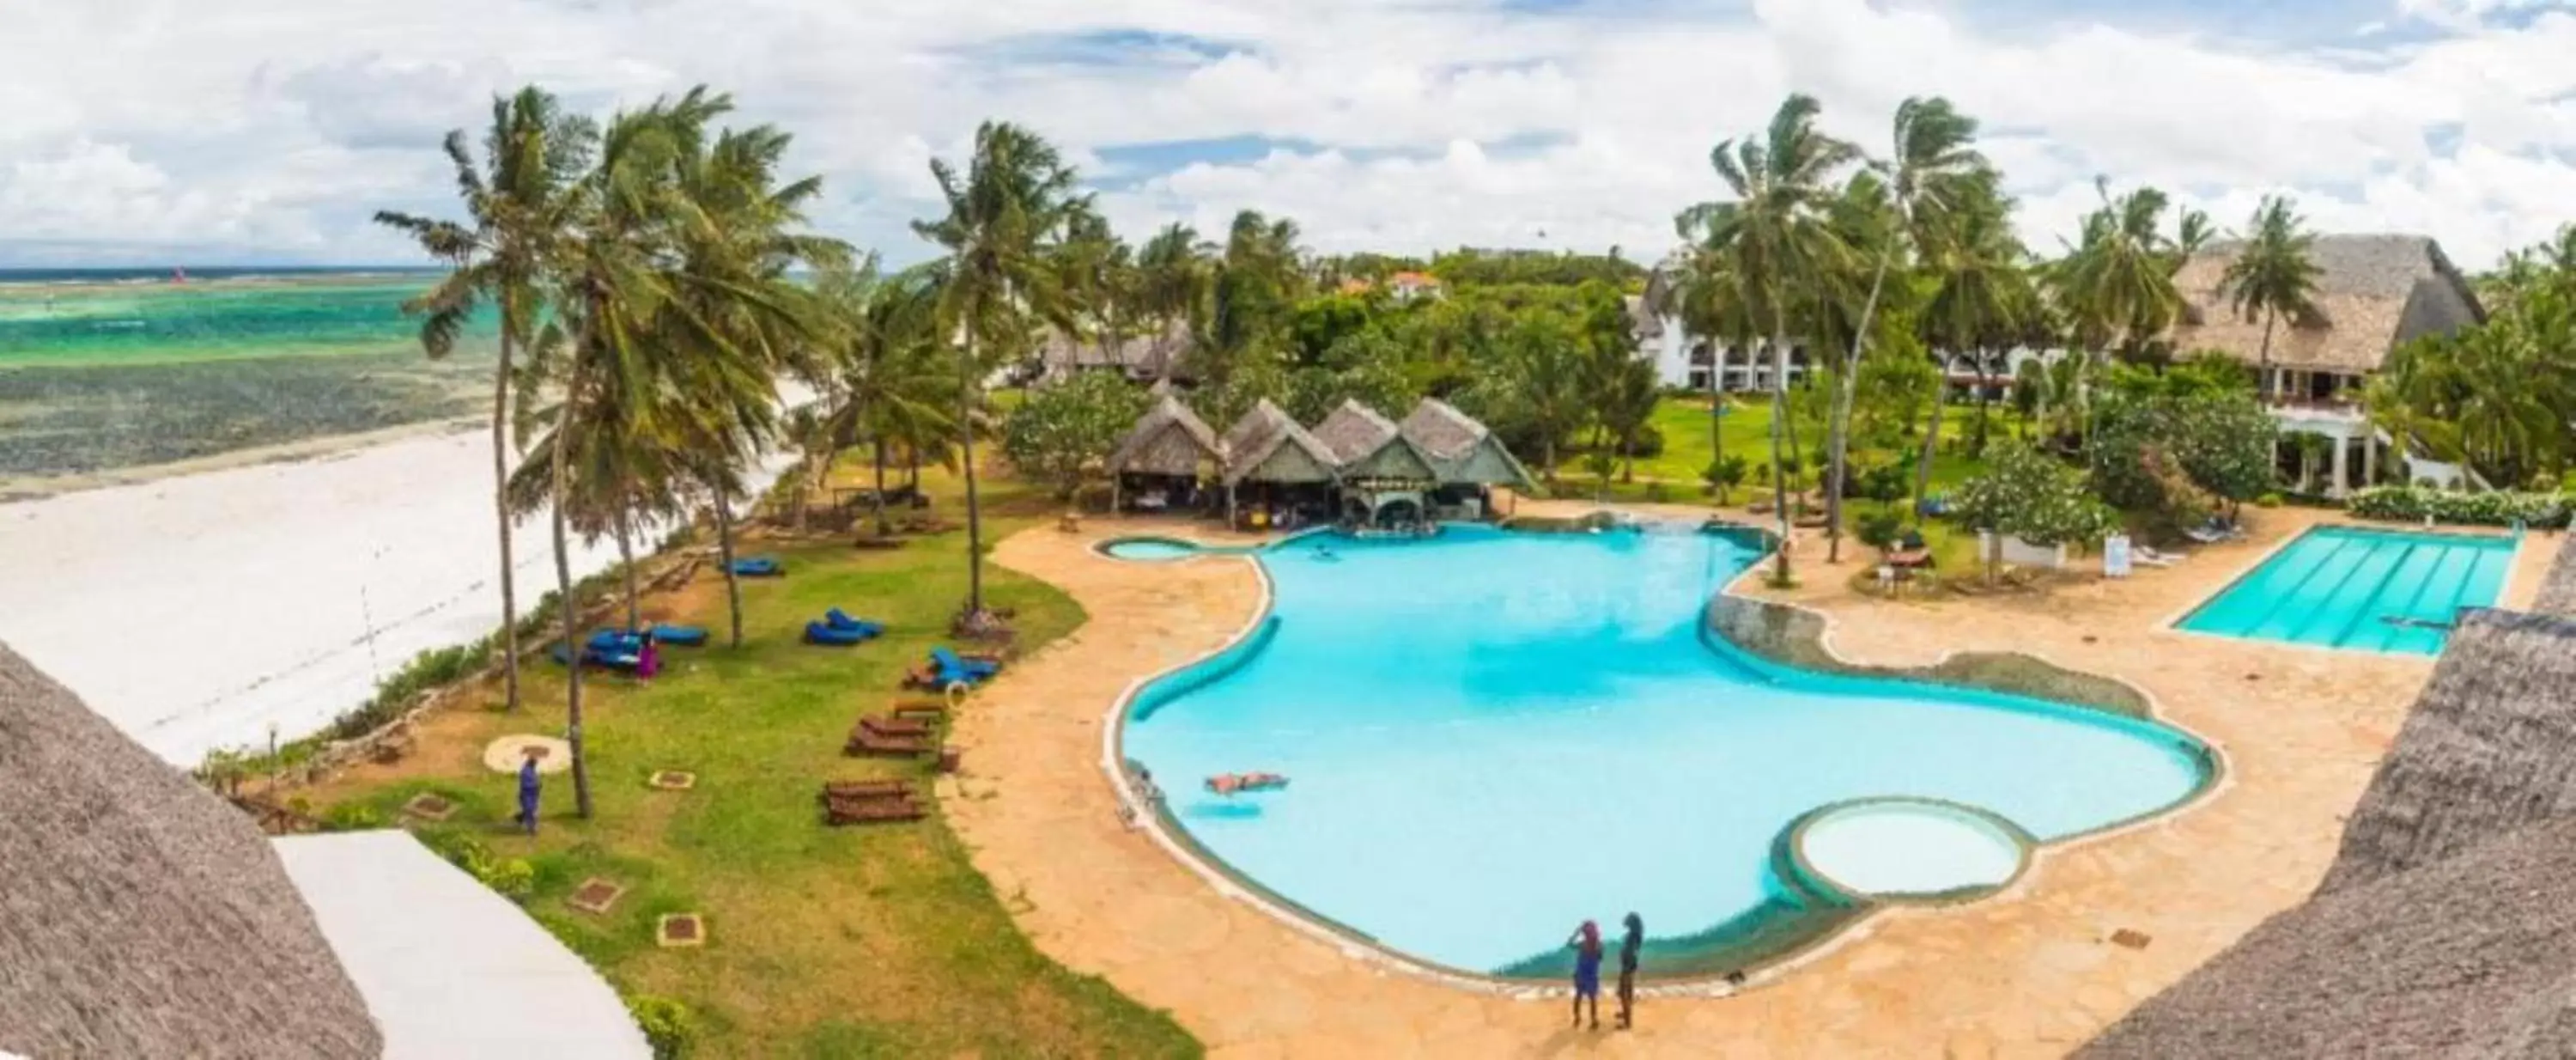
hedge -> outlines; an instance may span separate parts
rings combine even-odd
[[[2506,526],[2519,522],[2530,527],[2549,529],[2568,527],[2570,520],[2571,497],[2560,493],[2495,492],[2475,493],[2432,490],[2406,486],[2383,486],[2357,491],[2345,504],[2350,514],[2367,519],[2420,522],[2429,516],[2436,522],[2477,525]]]

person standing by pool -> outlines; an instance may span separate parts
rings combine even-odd
[[[517,820],[528,836],[535,836],[537,829],[541,786],[536,755],[530,754],[524,758],[518,777],[518,794],[519,812]]]
[[[1625,915],[1623,925],[1625,930],[1620,955],[1620,972],[1617,991],[1619,1006],[1616,1024],[1617,1029],[1626,1030],[1632,1028],[1635,985],[1643,939],[1642,919],[1636,912]]]
[[[1598,1014],[1599,973],[1603,957],[1603,944],[1595,921],[1585,920],[1567,944],[1577,952],[1574,973],[1573,1025],[1579,1027],[1583,1024],[1586,1000],[1590,1001],[1592,1030],[1599,1030]]]

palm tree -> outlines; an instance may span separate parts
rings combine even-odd
[[[949,211],[942,219],[914,222],[915,231],[949,251],[942,267],[941,326],[958,340],[957,429],[967,496],[970,586],[960,623],[973,627],[992,621],[983,604],[980,508],[973,451],[973,423],[983,365],[977,356],[978,341],[1018,344],[1027,337],[1029,316],[1038,316],[1069,332],[1075,329],[1050,256],[1075,210],[1085,208],[1088,199],[1075,196],[1076,175],[1049,143],[1016,125],[988,122],[978,128],[973,153],[963,173],[939,159],[930,166]]]
[[[2314,297],[2321,270],[2312,257],[2316,234],[2305,229],[2304,219],[2294,213],[2292,200],[2282,196],[2265,196],[2254,216],[2249,236],[2236,257],[2224,270],[2219,289],[2240,319],[2250,321],[2259,316],[2264,328],[2260,346],[2257,380],[2267,394],[2275,390],[2269,353],[2277,320],[2285,316],[2302,323],[2315,315]]]
[[[543,304],[542,281],[547,260],[564,236],[570,219],[568,186],[586,163],[595,132],[584,118],[562,114],[554,97],[530,85],[513,96],[495,98],[483,163],[477,164],[462,129],[449,132],[444,142],[470,222],[461,224],[384,210],[374,220],[413,235],[426,251],[452,269],[437,287],[405,303],[405,311],[424,315],[420,341],[432,359],[447,356],[471,315],[484,303],[497,307],[499,320],[491,431],[506,706],[514,711],[519,705],[519,653],[509,480],[511,385],[516,351],[530,341]]]
[[[2024,262],[2028,254],[2011,229],[2012,201],[1999,190],[1999,176],[1988,170],[1973,178],[1947,206],[1948,219],[1925,264],[1937,285],[1923,314],[1922,326],[1934,350],[1965,352],[1979,368],[1981,396],[1986,363],[1991,351],[2008,346],[2025,333],[2038,305]],[[1927,496],[1938,448],[1941,419],[1949,389],[1946,366],[1934,398],[1930,427],[1918,458],[1915,493],[1918,512]]]
[[[1137,254],[1136,296],[1138,308],[1155,321],[1155,335],[1168,334],[1176,324],[1195,319],[1206,297],[1210,279],[1210,247],[1203,243],[1196,230],[1176,221],[1159,231]],[[1167,380],[1175,365],[1167,361],[1161,368]]]
[[[824,269],[815,287],[834,323],[834,376],[817,384],[825,396],[821,435],[833,449],[865,439],[872,448],[874,476],[873,511],[876,534],[882,538],[891,535],[885,504],[889,447],[898,444],[915,453],[942,448],[938,441],[952,433],[955,424],[943,408],[953,397],[938,327],[938,287],[930,270],[917,268],[877,281],[845,269]]]
[[[2184,303],[2174,279],[2182,264],[2210,238],[2206,215],[2194,210],[2181,210],[2174,235],[2165,235],[2162,222],[2172,202],[2160,189],[2140,188],[2113,199],[2106,178],[2096,178],[2101,207],[2083,219],[2079,243],[2050,275],[2061,305],[2076,330],[2079,342],[2100,357],[2115,343],[2133,354],[2180,319]]]
[[[1895,110],[1892,155],[1871,166],[1885,178],[1889,203],[1898,215],[1898,239],[1881,239],[1870,287],[1843,369],[1829,428],[1830,439],[1828,503],[1829,562],[1838,562],[1841,539],[1841,503],[1846,475],[1849,420],[1858,370],[1891,266],[1909,249],[1920,258],[1935,253],[1954,214],[1969,207],[1981,184],[1991,183],[1992,164],[1972,146],[1979,124],[1942,97],[1910,97]]]
[[[1728,258],[1743,302],[1755,320],[1768,323],[1774,365],[1773,479],[1783,545],[1776,559],[1775,581],[1786,584],[1792,576],[1786,544],[1792,529],[1781,434],[1789,415],[1786,392],[1792,287],[1803,280],[1833,272],[1847,265],[1850,252],[1826,220],[1833,175],[1861,158],[1857,147],[1818,132],[1814,126],[1821,105],[1801,93],[1785,100],[1761,138],[1723,141],[1711,153],[1711,163],[1733,199],[1690,206],[1677,220],[1677,228],[1712,254]]]
[[[1679,257],[1671,283],[1662,289],[1657,313],[1678,318],[1686,336],[1699,336],[1710,344],[1709,398],[1712,465],[1722,462],[1725,457],[1722,426],[1726,403],[1724,380],[1731,348],[1739,345],[1751,353],[1758,327],[1754,325],[1742,297],[1744,288],[1733,274],[1729,256],[1692,241]],[[1686,241],[1697,240],[1699,234],[1684,227],[1678,234]]]

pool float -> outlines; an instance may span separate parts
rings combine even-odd
[[[1257,772],[1244,774],[1224,774],[1207,778],[1206,785],[1208,789],[1217,794],[1229,796],[1240,793],[1282,790],[1289,784],[1289,778],[1276,773]]]

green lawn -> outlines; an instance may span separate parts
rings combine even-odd
[[[1612,482],[1612,496],[1624,499],[1640,499],[1649,483],[1663,483],[1670,498],[1677,501],[1700,497],[1703,470],[1715,459],[1710,428],[1710,405],[1706,398],[1665,398],[1657,406],[1652,423],[1664,438],[1662,453],[1635,461],[1635,483]],[[1724,451],[1747,461],[1746,481],[1738,492],[1769,489],[1772,411],[1767,401],[1738,395],[1719,419]],[[1943,413],[1942,448],[1934,461],[1933,490],[1950,490],[1983,470],[1983,461],[1963,451],[1976,412],[1972,405],[1958,404]],[[1586,465],[1584,453],[1560,453],[1557,492],[1566,496],[1592,496],[1598,481]],[[1999,404],[1991,410],[1990,440],[1998,442],[2011,438],[2017,422],[2009,407]],[[1850,457],[1855,469],[1900,459],[1902,453],[1855,444]],[[1818,487],[1820,468],[1804,468],[1807,489]],[[1801,434],[1800,447],[1811,452],[1820,447],[1820,439]]]
[[[750,549],[783,557],[788,578],[745,581],[746,646],[672,650],[670,670],[648,687],[615,676],[586,683],[588,750],[598,812],[591,822],[575,820],[569,775],[547,779],[543,835],[531,841],[510,832],[514,779],[485,771],[473,760],[487,741],[511,732],[558,732],[563,721],[560,670],[536,664],[519,716],[464,707],[424,722],[421,752],[395,767],[364,767],[313,795],[316,803],[362,802],[390,818],[417,791],[439,791],[462,805],[453,820],[423,830],[471,837],[502,858],[527,858],[536,872],[530,913],[627,991],[679,999],[698,1015],[701,1055],[723,1057],[1198,1056],[1201,1047],[1167,1015],[1140,1007],[1097,978],[1070,973],[1033,949],[942,821],[827,829],[814,801],[823,780],[905,775],[930,785],[927,765],[844,758],[840,745],[858,715],[886,707],[902,669],[935,645],[966,589],[964,534],[956,531],[881,553],[835,545]],[[1074,630],[1084,615],[1067,595],[988,564],[987,593],[996,606],[1015,608],[1022,647],[1030,649]],[[797,640],[802,623],[833,605],[890,623],[889,637],[855,649],[808,648]],[[648,600],[648,611],[723,631],[722,581],[706,574],[677,596]],[[993,541],[1056,509],[1003,482],[986,529]],[[658,949],[651,940],[657,916],[683,909],[707,914],[710,940],[700,949]],[[591,875],[632,888],[607,917],[572,911],[564,898]],[[651,791],[644,781],[657,768],[696,772],[695,791]],[[959,519],[953,492],[941,492],[940,511]]]

